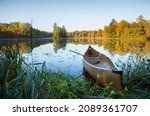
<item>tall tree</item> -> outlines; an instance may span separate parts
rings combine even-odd
[[[67,38],[67,32],[65,26],[63,25],[61,29],[58,25],[57,27],[57,23],[54,23],[53,28],[53,39]]]
[[[101,29],[100,28],[97,32],[96,37],[102,37],[103,35],[103,30]]]
[[[129,28],[129,23],[127,21],[124,20],[121,21],[117,24],[117,27],[116,27],[116,36],[117,38],[120,38],[120,37],[125,37],[125,33],[127,34],[127,30]],[[126,30],[125,30],[126,29]],[[126,31],[126,32],[125,32]]]
[[[109,26],[116,25],[117,23],[118,22],[114,19],[112,19]]]
[[[137,19],[136,21],[138,22],[138,32],[139,36],[141,36],[145,35],[146,31],[146,22],[147,22],[141,14]]]
[[[53,39],[59,39],[60,37],[60,30],[58,26],[57,27],[57,23],[54,23],[53,28]]]
[[[63,25],[60,32],[61,32],[61,33],[60,37],[65,38],[67,38],[67,32],[65,26]]]

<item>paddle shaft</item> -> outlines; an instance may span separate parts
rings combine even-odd
[[[83,55],[77,52],[70,50],[68,50],[79,55],[83,56]]]

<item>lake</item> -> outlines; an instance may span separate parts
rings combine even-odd
[[[77,45],[69,43],[66,45],[65,49],[60,49],[56,52],[55,53],[53,43],[49,43],[49,44],[39,46],[39,47],[34,48],[31,56],[31,53],[27,53],[23,54],[23,55],[28,63],[31,63],[32,61],[32,54],[33,56],[33,63],[44,63],[45,61],[47,68],[48,68],[54,71],[62,71],[67,73],[71,75],[77,76],[82,74],[83,65],[82,62],[82,56],[71,52],[68,50],[73,50],[82,54],[87,50],[88,46],[89,45],[85,45],[79,44]],[[96,45],[92,45],[95,49],[106,55],[112,59],[116,64],[118,58],[119,59],[125,59],[128,55],[121,56],[121,55],[111,53],[103,48],[104,47],[99,47]]]
[[[100,45],[95,45],[90,43],[86,44],[81,43],[83,44],[72,42],[66,43],[61,42],[60,44],[51,42],[52,41],[47,41],[46,43],[42,42],[39,43],[41,44],[35,44],[37,45],[33,47],[32,50],[28,47],[30,46],[29,43],[23,43],[20,45],[22,48],[23,53],[23,57],[24,57],[26,62],[30,64],[35,64],[32,66],[39,68],[41,68],[42,64],[39,64],[45,62],[47,69],[53,71],[57,72],[58,71],[62,71],[70,75],[75,76],[79,76],[83,74],[83,71],[82,56],[74,53],[68,50],[72,50],[77,52],[81,54],[84,54],[90,44],[94,49],[95,49],[103,54],[107,56],[111,59],[114,64],[118,64],[119,62],[117,61],[125,62],[128,60],[129,56],[134,56],[135,53],[133,53],[129,51],[124,52],[119,50],[120,51],[113,51],[104,47],[103,45],[99,46]],[[146,55],[150,52],[147,52],[143,54]],[[145,49],[144,47],[143,49]]]

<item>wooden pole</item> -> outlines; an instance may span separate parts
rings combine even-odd
[[[79,55],[83,56],[83,55],[77,52],[70,50],[68,50]]]

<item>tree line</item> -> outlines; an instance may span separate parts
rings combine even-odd
[[[56,24],[58,23],[54,23],[53,28],[53,32],[47,32],[32,28],[31,24],[28,23],[14,22],[7,24],[9,23],[0,23],[0,38],[16,38],[20,36],[23,37],[31,37],[31,33],[32,31],[32,36],[33,38],[44,37],[53,37],[53,39],[57,41],[61,38],[88,38],[86,37],[91,38],[146,38],[150,40],[150,20],[146,20],[141,14],[136,20],[137,21],[131,22],[131,23],[125,20],[120,20],[122,21],[118,22],[114,19],[113,18],[109,25],[104,27],[104,29],[94,30],[86,31],[88,30],[69,32],[67,32],[65,26],[60,27]]]
[[[12,23],[7,24],[9,23],[0,23],[0,38],[17,38],[21,36],[23,38],[27,37],[27,38],[32,36],[33,38],[45,37],[49,37],[52,36],[52,33],[47,32],[43,31],[33,28],[32,29],[32,25],[28,23],[14,22],[10,22]],[[31,34],[32,31],[32,35]]]
[[[150,37],[150,20],[146,20],[141,14],[136,20],[137,21],[131,22],[131,23],[125,20],[120,20],[122,21],[118,22],[114,19],[113,18],[109,25],[104,27],[104,29],[102,29],[91,31],[84,31],[86,30],[80,31],[68,32],[68,37],[79,38],[94,37],[99,38],[97,37],[102,38],[145,38],[149,39]]]

